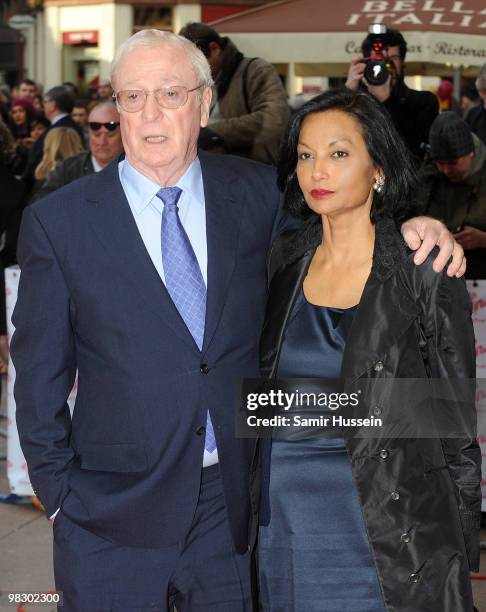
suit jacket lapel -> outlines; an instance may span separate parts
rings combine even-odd
[[[219,163],[218,156],[212,156],[199,152],[201,164],[205,196],[208,267],[207,298],[205,332],[203,347],[203,353],[207,350],[215,334],[226,300],[229,285],[235,265],[245,188],[238,176],[233,173],[227,174],[227,169]],[[236,187],[239,191],[236,197]]]
[[[198,351],[196,344],[168,293],[146,249],[137,227],[121,184],[118,172],[118,160],[115,160],[103,171],[95,176],[93,182],[88,186],[86,199],[91,209],[88,215],[93,231],[103,245],[110,259],[117,262],[120,273],[124,275],[133,286],[136,293],[149,309],[159,316],[164,324],[191,348]]]

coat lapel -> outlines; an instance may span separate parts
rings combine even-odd
[[[109,258],[117,262],[120,273],[133,285],[133,290],[144,302],[147,307],[156,314],[167,327],[189,346],[198,352],[196,344],[170,297],[146,249],[137,227],[121,184],[118,172],[118,159],[94,178],[87,190],[86,199],[90,209],[88,217],[94,232],[104,247]]]
[[[270,295],[260,345],[260,370],[263,377],[274,377],[277,371],[280,351],[283,342],[288,320],[300,291],[315,249],[311,249],[298,259],[284,268],[273,277],[270,287]]]
[[[219,162],[218,156],[212,156],[199,152],[203,177],[206,213],[206,223],[208,262],[208,275],[206,317],[203,353],[207,350],[214,336],[225,304],[229,286],[236,261],[236,255],[238,247],[238,240],[244,200],[245,187],[235,173],[225,174],[225,169]]]

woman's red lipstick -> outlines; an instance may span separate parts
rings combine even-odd
[[[324,198],[334,193],[334,191],[332,191],[324,189],[314,189],[310,191],[311,196],[316,199],[323,198]]]

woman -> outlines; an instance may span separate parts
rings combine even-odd
[[[80,136],[74,129],[65,127],[59,127],[54,129],[49,130],[44,141],[43,152],[43,156],[35,171],[35,177],[38,184],[42,184],[50,175],[58,164],[68,157],[81,153],[84,149]]]
[[[28,100],[21,98],[16,98],[12,100],[10,113],[11,121],[11,126],[12,132],[18,144],[25,144],[23,139],[28,139],[30,136],[30,126],[34,111],[32,104]]]
[[[380,104],[368,94],[345,91],[329,91],[307,103],[292,116],[279,168],[279,182],[288,211],[307,220],[302,228],[285,233],[273,245],[269,261],[270,295],[261,344],[262,373],[269,377],[345,379],[349,389],[365,389],[368,408],[357,406],[355,416],[384,415],[391,409],[383,398],[384,378],[475,378],[475,352],[469,300],[463,281],[433,272],[431,258],[418,268],[395,227],[406,215],[415,181],[412,166],[405,148]],[[357,438],[344,428],[320,436],[260,441],[261,480],[258,555],[261,608],[266,612],[286,611],[421,612],[473,612],[469,572],[479,568],[480,454],[476,439],[384,438],[378,427],[372,437]],[[398,411],[405,427],[410,416],[404,400]],[[253,499],[258,499],[258,483],[254,482]]]

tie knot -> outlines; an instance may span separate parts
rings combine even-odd
[[[169,207],[176,207],[182,191],[179,187],[171,187],[161,188],[156,194],[159,199],[161,199],[164,204]]]

